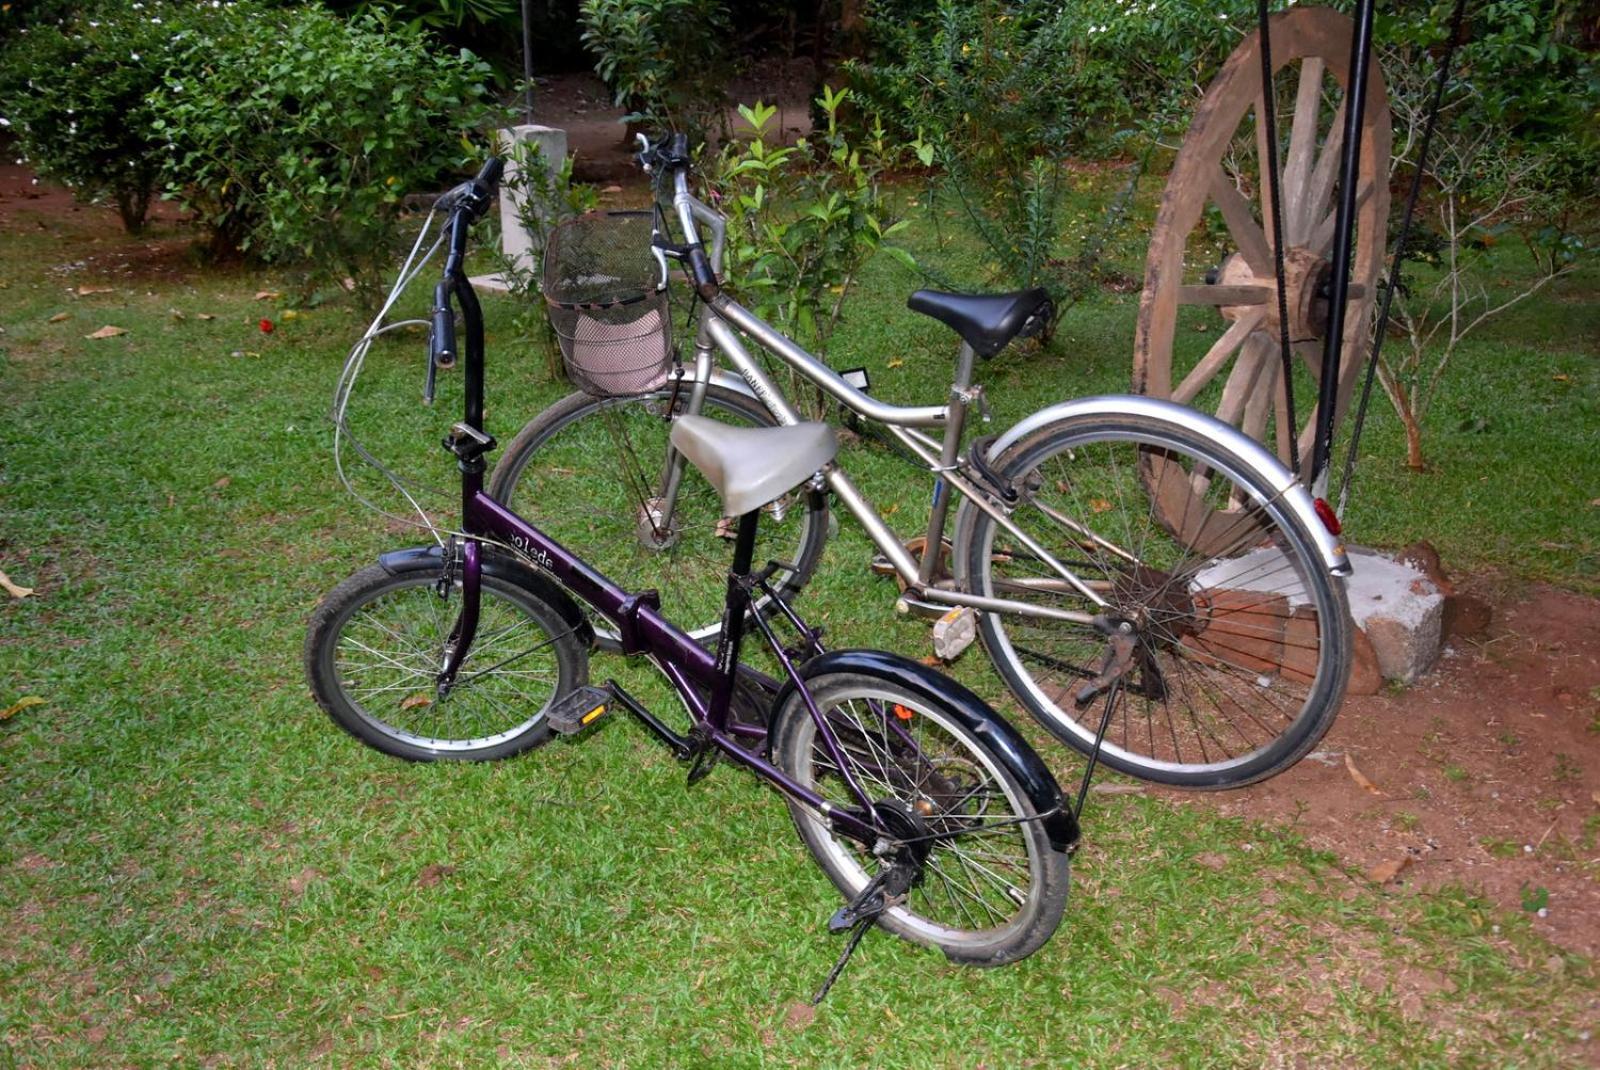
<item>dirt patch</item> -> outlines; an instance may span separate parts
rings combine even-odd
[[[574,177],[584,182],[643,186],[646,178],[637,165],[631,129],[621,121],[624,111],[613,104],[611,94],[602,81],[591,72],[574,72],[537,79],[534,113],[536,123],[563,129],[567,135],[569,152],[575,155]],[[736,102],[750,104],[760,101],[776,104],[780,111],[773,121],[773,131],[781,131],[786,142],[810,132],[809,96],[815,83],[814,68],[809,60],[798,59],[783,63],[776,60],[763,65],[760,77],[736,78],[729,86],[729,97]],[[749,130],[732,107],[727,116],[729,131]]]
[[[1537,588],[1498,609],[1494,623],[1481,641],[1456,643],[1430,675],[1411,688],[1349,699],[1319,750],[1281,776],[1242,791],[1206,796],[1166,793],[1167,797],[1242,817],[1292,824],[1315,847],[1332,851],[1347,864],[1398,889],[1461,885],[1479,889],[1504,909],[1528,912],[1535,930],[1562,948],[1591,956],[1600,954],[1600,601],[1550,588]]]

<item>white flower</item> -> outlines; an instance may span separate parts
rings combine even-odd
[[[140,55],[136,52],[131,53],[131,61],[137,62],[141,59]]]

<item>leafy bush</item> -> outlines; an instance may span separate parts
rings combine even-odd
[[[714,183],[730,221],[726,253],[728,284],[760,314],[824,357],[830,336],[864,264],[880,248],[914,269],[915,264],[908,251],[884,242],[906,224],[891,217],[878,182],[883,171],[895,162],[895,152],[886,144],[880,123],[865,140],[851,141],[839,124],[839,112],[851,91],[826,89],[816,102],[827,124],[811,138],[788,148],[768,142],[769,129],[777,108],[759,103],[738,110],[755,131],[751,141],[728,143],[716,163]],[[797,379],[790,396],[800,397]]]
[[[488,125],[492,115],[483,81],[488,67],[469,53],[445,54],[423,33],[387,24],[379,16],[358,16],[348,22],[317,8],[276,9],[252,2],[218,8],[204,24],[173,35],[170,76],[151,102],[157,127],[171,140],[166,172],[170,188],[198,211],[224,247],[230,243],[260,259],[304,267],[307,293],[317,282],[349,276],[364,303],[374,303],[396,244],[403,195],[438,188],[483,154],[470,139]]]
[[[616,105],[630,109],[627,120],[652,127],[687,131],[699,138],[720,114],[730,26],[724,0],[583,0],[580,9],[583,43],[596,58],[595,70],[614,92]]]
[[[961,218],[985,243],[1001,284],[1017,287],[1045,285],[1061,311],[1092,275],[1094,253],[1104,233],[1075,255],[1062,255],[1058,209],[1069,178],[1065,164],[1072,154],[1100,155],[1125,149],[1134,133],[1149,131],[1151,115],[1168,115],[1202,59],[1223,51],[1225,24],[1211,7],[1201,20],[1198,6],[1161,0],[1147,6],[1132,0],[1097,0],[1067,5],[1028,0],[939,1],[932,10],[901,0],[882,0],[872,8],[875,57],[849,67],[869,106],[885,110],[902,134],[932,146],[923,159],[940,167],[932,193],[955,201]],[[1102,231],[1120,221],[1122,198]]]
[[[153,113],[148,100],[161,84],[170,37],[185,10],[172,5],[151,4],[133,8],[108,8],[104,14],[70,16],[58,26],[37,25],[19,30],[11,46],[0,54],[0,100],[5,100],[3,122],[17,137],[22,154],[41,175],[62,183],[84,200],[114,199],[127,231],[140,231],[159,175],[163,139],[153,127]]]

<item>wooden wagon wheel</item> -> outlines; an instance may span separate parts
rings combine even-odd
[[[1317,418],[1316,394],[1328,317],[1328,284],[1353,24],[1347,16],[1323,8],[1298,8],[1272,17],[1270,28],[1276,113],[1292,117],[1286,145],[1279,140],[1286,293],[1292,351],[1297,358],[1296,418],[1299,429],[1288,427],[1283,377],[1263,114],[1259,33],[1250,35],[1233,52],[1204,96],[1170,173],[1152,234],[1137,325],[1133,389],[1201,408],[1273,447],[1287,465],[1291,433],[1297,435],[1303,470],[1307,469]],[[1369,320],[1384,254],[1391,131],[1385,88],[1377,64],[1371,64],[1361,134],[1355,241],[1335,418],[1341,419],[1368,351]],[[1237,529],[1226,521],[1243,503],[1216,501],[1205,472],[1178,472],[1169,461],[1146,459],[1144,475],[1164,523],[1195,549],[1237,540]]]

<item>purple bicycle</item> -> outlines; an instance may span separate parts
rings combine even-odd
[[[757,775],[785,797],[805,846],[847,900],[828,927],[850,937],[818,1001],[873,923],[909,940],[936,947],[953,961],[993,967],[1021,959],[1043,945],[1062,919],[1079,820],[1048,769],[1016,731],[967,688],[915,662],[877,650],[824,650],[819,635],[784,601],[773,580],[779,565],[752,568],[761,508],[809,479],[830,461],[838,446],[827,424],[751,429],[688,416],[673,424],[672,443],[711,482],[737,526],[718,643],[710,652],[664,616],[653,591],[627,591],[484,491],[485,457],[496,445],[483,426],[484,340],[480,306],[462,267],[470,228],[492,201],[501,162],[492,158],[476,178],[444,196],[449,251],[434,302],[428,373],[456,363],[454,301],[463,327],[465,414],[444,442],[461,472],[460,530],[438,545],[393,551],[335,586],[313,613],[305,649],[306,670],[315,699],[337,724],[373,748],[405,759],[500,759],[590,728],[614,708],[627,712],[687,766],[691,785],[722,760]],[[587,682],[594,633],[579,599],[613,630],[622,653],[650,658],[676,689],[688,714],[687,731],[672,727],[617,684]],[[741,638],[753,624],[783,669],[779,680],[740,664]]]

